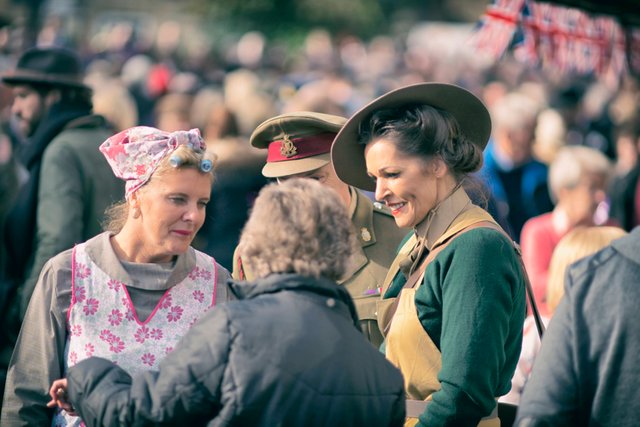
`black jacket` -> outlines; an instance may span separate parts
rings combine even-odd
[[[239,300],[215,307],[193,327],[176,348],[161,364],[158,372],[145,372],[132,378],[122,369],[103,359],[90,358],[71,368],[68,374],[70,399],[87,425],[192,425],[289,426],[401,426],[405,420],[403,377],[360,333],[354,305],[345,289],[326,279],[318,280],[291,274],[271,276],[254,284],[232,283],[231,287]]]

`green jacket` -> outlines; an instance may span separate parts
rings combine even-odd
[[[416,289],[415,300],[419,320],[442,355],[442,369],[437,376],[442,388],[432,395],[432,403],[420,418],[420,425],[476,425],[481,418],[489,414],[495,405],[495,398],[508,393],[521,349],[522,331],[525,314],[525,281],[518,254],[512,242],[501,232],[488,228],[476,228],[454,238],[427,266],[422,284]],[[398,271],[383,297],[392,298],[398,295],[406,280],[402,272]],[[448,224],[447,220],[439,224]]]
[[[93,115],[80,118],[69,122],[47,147],[43,155],[39,187],[36,222],[37,226],[33,263],[27,280],[20,290],[20,317],[23,317],[40,272],[46,261],[61,252],[102,232],[102,224],[106,208],[122,199],[124,195],[124,182],[115,177],[110,167],[98,148],[100,144],[113,134],[101,116]]]
[[[0,382],[4,383],[4,378],[27,306],[41,270],[48,259],[67,249],[100,233],[105,210],[111,204],[121,199],[124,194],[124,182],[115,177],[106,160],[98,150],[99,145],[113,133],[107,126],[105,120],[101,116],[89,115],[70,121],[65,127],[47,146],[42,156],[36,216],[36,233],[29,270],[25,273],[26,281],[7,295],[6,308],[0,315],[3,327],[0,337]]]

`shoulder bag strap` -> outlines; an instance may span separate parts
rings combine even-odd
[[[483,221],[471,225],[465,228],[462,232],[465,232],[471,229],[480,227],[491,228],[500,232],[508,238],[511,242],[518,255],[518,257],[523,273],[528,301],[532,312],[540,340],[545,332],[545,327],[538,310],[533,293],[532,287],[522,257],[520,245],[516,242],[497,224],[491,221]]]

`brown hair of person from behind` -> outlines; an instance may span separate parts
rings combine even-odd
[[[322,276],[336,281],[344,276],[351,264],[351,254],[355,252],[356,241],[351,221],[344,205],[334,191],[311,179],[295,178],[279,184],[270,184],[262,189],[255,203],[241,236],[238,248],[240,256],[257,278],[263,278],[275,273],[295,273],[305,276],[317,277]]]
[[[550,264],[547,288],[547,303],[550,313],[554,312],[564,294],[564,282],[566,269],[571,264],[580,259],[593,254],[603,248],[607,246],[614,240],[624,236],[628,233],[621,228],[610,226],[595,226],[591,227],[579,227],[573,230],[563,237],[555,248],[551,259]]]
[[[141,187],[138,191],[143,192],[154,179],[166,174],[177,169],[193,169],[201,171],[201,173],[210,175],[213,184],[214,178],[214,174],[217,157],[214,153],[209,150],[202,152],[196,151],[184,145],[180,145],[170,156],[166,156],[161,162],[147,183]],[[103,226],[104,229],[115,234],[119,233],[122,229],[128,218],[129,206],[128,201],[124,200],[114,204],[107,209]],[[200,164],[203,159],[209,159],[214,165],[210,171],[204,172],[200,170]],[[177,168],[171,165],[170,159],[176,155],[180,160],[180,164]]]

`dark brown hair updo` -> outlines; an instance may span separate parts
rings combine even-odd
[[[374,113],[367,119],[362,122],[359,132],[359,144],[366,145],[380,138],[389,139],[395,143],[399,151],[407,155],[429,160],[435,156],[440,156],[458,181],[470,173],[477,171],[483,163],[482,150],[463,135],[460,130],[457,120],[448,112],[428,105],[415,104],[381,110]]]

